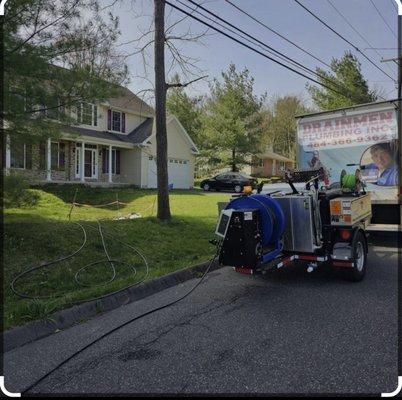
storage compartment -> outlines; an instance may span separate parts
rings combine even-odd
[[[345,196],[330,200],[331,225],[336,226],[352,226],[358,222],[371,217],[371,199],[370,194],[366,194],[361,196],[355,197],[349,196]]]
[[[315,233],[313,218],[313,206],[311,196],[305,195],[288,195],[284,196],[273,196],[279,203],[282,208],[285,218],[285,228],[283,236],[284,242],[284,250],[288,251],[313,253],[316,247],[314,231]]]

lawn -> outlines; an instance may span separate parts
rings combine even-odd
[[[9,208],[4,210],[5,234],[4,240],[5,270],[5,329],[37,319],[45,318],[52,312],[71,305],[79,301],[103,295],[140,281],[144,278],[146,270],[144,261],[121,241],[140,249],[148,261],[149,271],[148,280],[207,260],[213,255],[214,248],[208,241],[212,239],[217,218],[217,201],[228,201],[230,194],[214,193],[204,193],[198,190],[190,191],[172,191],[170,197],[173,220],[161,223],[156,217],[156,191],[130,188],[93,188],[69,185],[47,185],[30,191],[38,197],[37,203],[31,207]],[[86,229],[88,238],[85,248],[76,256],[71,259],[29,274],[19,281],[16,287],[19,291],[34,297],[48,297],[44,299],[21,299],[10,290],[10,282],[16,274],[29,268],[71,253],[83,242],[83,233],[77,225],[68,221],[67,217],[71,208],[70,204],[78,187],[76,202],[89,205],[73,207],[70,221],[80,221]],[[112,271],[109,264],[105,262],[93,265],[79,275],[80,286],[74,279],[75,274],[82,266],[106,258],[96,220],[99,220],[105,233],[105,243],[111,258],[121,262],[115,264],[116,276],[111,283],[104,283],[112,279]],[[141,214],[142,218],[121,220],[115,219],[133,213]],[[127,204],[117,208],[116,205],[93,207],[117,200]]]

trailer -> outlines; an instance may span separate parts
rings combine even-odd
[[[322,167],[326,170],[325,184],[330,187],[339,187],[340,172],[344,168],[349,174],[359,167],[366,185],[366,191],[371,194],[372,210],[372,217],[367,231],[400,231],[402,207],[399,201],[398,173],[400,162],[400,156],[397,121],[397,100],[385,101],[359,105],[345,108],[297,116],[297,162],[298,168],[306,169],[311,168]],[[268,192],[276,189],[266,186],[263,192]]]
[[[321,184],[326,175],[322,167],[318,169],[290,171],[285,175],[288,185],[288,193],[283,191],[266,194],[245,193],[241,195],[234,196],[221,212],[215,232],[219,239],[213,242],[218,246],[219,261],[221,265],[233,267],[236,272],[248,274],[265,273],[270,270],[285,267],[297,261],[306,263],[307,272],[313,272],[321,263],[328,263],[341,271],[342,276],[351,281],[359,281],[363,279],[366,271],[368,247],[367,238],[367,228],[372,215],[371,195],[367,193],[359,169],[352,175],[343,171],[340,188],[329,188]],[[304,189],[297,189],[295,184],[302,184]]]

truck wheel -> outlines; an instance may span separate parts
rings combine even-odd
[[[205,191],[209,191],[210,189],[209,183],[208,185],[207,183],[203,185],[202,189]]]
[[[344,271],[344,276],[347,280],[355,282],[361,281],[365,276],[367,261],[367,246],[364,234],[360,230],[355,233],[352,243],[352,257],[354,264],[353,268]]]

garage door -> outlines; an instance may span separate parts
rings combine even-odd
[[[173,184],[173,189],[189,189],[191,184],[190,167],[188,160],[168,159],[168,180],[169,184]],[[148,188],[157,188],[157,175],[156,160],[150,156],[148,166]]]

